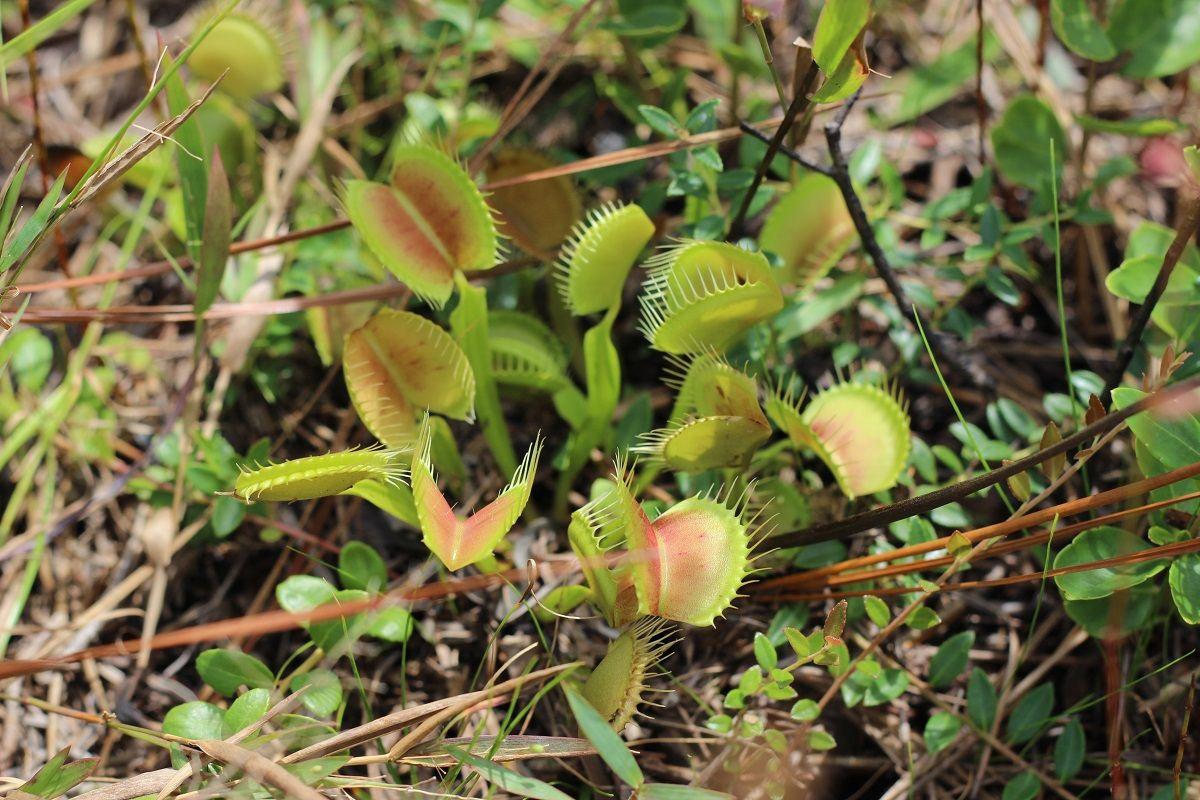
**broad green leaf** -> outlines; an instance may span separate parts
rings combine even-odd
[[[1020,95],[1008,105],[1000,122],[992,128],[991,137],[997,165],[1006,178],[1014,182],[1033,189],[1049,187],[1052,143],[1054,147],[1056,168],[1060,171],[1067,154],[1067,140],[1059,122],[1050,108],[1034,95]]]
[[[1050,12],[1051,24],[1057,36],[1072,52],[1094,61],[1107,61],[1115,57],[1117,51],[1112,42],[1093,14],[1086,0],[1051,0]]]
[[[814,32],[812,55],[814,60],[827,75],[832,75],[841,63],[845,55],[868,21],[870,13],[870,0],[827,0],[823,6]]]
[[[478,757],[459,747],[447,745],[445,749],[458,761],[475,769],[490,784],[512,794],[537,800],[572,800],[569,796],[557,789],[541,781],[506,768],[486,759]]]
[[[1020,773],[1010,780],[1004,787],[1001,800],[1033,800],[1037,795],[1041,785],[1039,780],[1034,773],[1026,771]]]
[[[178,705],[169,710],[163,719],[162,732],[190,739],[220,739],[223,735],[222,725],[225,712],[213,704],[201,701],[193,701]]]
[[[884,669],[879,675],[868,684],[864,697],[863,704],[868,707],[881,705],[892,701],[901,696],[909,686],[909,677],[907,672],[901,669]]]
[[[929,663],[928,681],[933,688],[944,688],[951,685],[967,666],[969,651],[974,642],[975,635],[974,631],[964,631],[949,638],[941,644]]]
[[[667,112],[655,106],[643,104],[637,107],[643,119],[652,129],[665,136],[672,139],[678,138],[681,127],[677,120]]]
[[[807,722],[815,720],[819,715],[820,709],[817,703],[811,699],[803,698],[796,702],[790,712],[792,717],[797,720],[803,722]]]
[[[753,647],[757,663],[763,670],[768,672],[776,667],[778,663],[778,656],[775,647],[770,640],[765,634],[759,632],[755,634]]]
[[[955,715],[939,711],[931,715],[926,724],[923,735],[927,750],[931,755],[941,751],[951,743],[962,728],[962,721]]]
[[[909,617],[905,620],[905,624],[909,627],[915,630],[927,630],[937,626],[941,623],[941,619],[939,615],[931,609],[926,606],[921,606],[914,610]]]
[[[295,575],[284,580],[276,586],[275,595],[280,607],[289,612],[298,612],[305,611],[330,602],[336,590],[329,582],[322,578],[305,575]]]
[[[644,783],[644,777],[633,755],[617,733],[611,728],[609,724],[591,704],[574,690],[567,688],[565,690],[570,706],[583,734],[593,745],[601,757],[617,776],[630,786],[636,789]]]
[[[294,676],[290,682],[290,688],[293,693],[307,686],[307,691],[301,696],[301,702],[310,712],[319,717],[326,717],[334,714],[342,702],[343,692],[340,680],[336,674],[329,669],[320,668]]]
[[[11,331],[0,343],[0,368],[7,363],[11,372],[21,387],[32,393],[39,393],[44,386],[53,366],[53,344],[46,335],[34,327],[22,326]]]
[[[1053,713],[1055,694],[1053,684],[1043,682],[1031,690],[1019,700],[1010,713],[1007,722],[1005,739],[1011,744],[1018,745],[1030,741],[1040,732]]]
[[[1195,45],[1200,38],[1200,0],[1120,0],[1112,10],[1108,32],[1118,49],[1129,52],[1131,57],[1121,70],[1124,74],[1135,78],[1158,77],[1175,74],[1200,60],[1200,49]]]
[[[51,758],[31,779],[19,787],[19,791],[48,800],[61,796],[88,777],[98,764],[98,758],[90,758],[70,763],[66,762],[70,749],[64,749]]]
[[[808,741],[808,747],[817,752],[822,752],[834,749],[836,746],[836,741],[832,735],[823,730],[814,730],[809,732]]]
[[[1200,554],[1188,553],[1173,559],[1169,572],[1169,584],[1175,605],[1180,615],[1190,625],[1200,625]]]
[[[248,654],[238,651],[219,649],[211,649],[203,652],[196,658],[196,667],[202,679],[217,692],[227,697],[235,696],[242,685],[251,688],[268,688],[273,685],[274,675],[260,660]]]
[[[411,613],[405,609],[398,606],[390,606],[372,614],[367,630],[367,634],[378,639],[395,643],[402,643],[408,641],[414,628],[414,623]]]
[[[222,722],[222,738],[227,738],[240,731],[261,718],[265,715],[270,706],[270,691],[265,688],[255,688],[243,694],[233,701],[225,713]]]
[[[863,598],[866,612],[869,619],[877,626],[882,628],[890,622],[892,615],[890,609],[885,601],[873,595],[869,595]]]
[[[352,541],[344,545],[339,555],[338,569],[339,579],[344,588],[363,590],[378,593],[387,586],[388,574],[386,564],[376,550],[363,542]]]
[[[996,690],[984,672],[977,667],[972,672],[968,681],[967,696],[967,714],[972,723],[981,730],[990,730],[995,719],[997,708],[997,695]]]
[[[1077,717],[1072,717],[1066,725],[1056,741],[1054,751],[1054,768],[1056,778],[1061,781],[1067,781],[1077,775],[1082,766],[1086,752],[1086,738],[1084,730]]]
[[[1158,559],[1056,575],[1054,579],[1066,598],[1070,600],[1092,600],[1105,597],[1116,591],[1132,587],[1154,576],[1168,565],[1166,560]],[[1102,526],[1080,534],[1055,557],[1054,568],[1059,569],[1137,553],[1152,548],[1149,543],[1121,529],[1111,526]]]
[[[1067,600],[1064,605],[1067,615],[1094,637],[1114,636],[1119,639],[1148,625],[1153,619],[1158,603],[1159,591],[1153,582],[1148,581],[1125,591],[1122,595],[1114,595],[1094,600]]]
[[[1180,407],[1180,414],[1171,413],[1171,406],[1163,406],[1156,410],[1139,413],[1129,419],[1128,424],[1138,442],[1146,446],[1156,460],[1168,470],[1185,466],[1200,460],[1200,419],[1186,407]],[[1145,397],[1145,393],[1131,388],[1120,387],[1113,390],[1113,404],[1118,409],[1124,408]]]

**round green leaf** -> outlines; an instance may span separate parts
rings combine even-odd
[[[223,735],[222,725],[225,711],[212,704],[200,701],[192,701],[174,707],[168,711],[163,720],[162,729],[164,733],[191,739],[220,739]]]
[[[270,688],[274,683],[274,674],[260,661],[251,655],[236,651],[217,649],[211,649],[201,653],[196,659],[196,667],[202,679],[217,692],[228,697],[234,696],[242,685],[251,688]]]
[[[1106,597],[1116,591],[1133,587],[1152,577],[1167,566],[1167,560],[1154,560],[1069,573],[1055,576],[1055,581],[1068,600],[1091,600]],[[1140,552],[1151,548],[1150,544],[1128,532],[1112,526],[1102,526],[1079,535],[1057,555],[1054,561],[1054,569],[1080,565]]]

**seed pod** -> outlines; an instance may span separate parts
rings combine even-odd
[[[285,46],[278,33],[283,29],[276,14],[264,3],[251,2],[229,14],[215,25],[209,34],[195,47],[187,64],[194,75],[209,82],[222,78],[219,89],[242,100],[277,90],[284,83],[283,64]],[[223,4],[209,3],[193,17],[193,30],[202,29]]]
[[[352,224],[377,258],[416,294],[439,308],[452,295],[455,272],[487,270],[495,265],[498,255],[498,239],[492,214],[479,189],[459,163],[436,146],[415,143],[396,148],[391,185],[358,180],[346,182],[344,202]]]
[[[569,175],[502,187],[492,191],[490,201],[497,214],[500,232],[531,254],[539,255],[553,251],[564,241],[583,215],[582,202],[578,191]],[[487,168],[488,181],[494,182],[551,168],[558,164],[537,151],[525,148],[509,147],[500,150],[493,156]]]
[[[911,443],[911,434],[906,406],[895,391],[861,383],[839,383],[819,393],[801,413],[799,407],[804,395],[797,398],[789,391],[772,391],[765,408],[772,421],[789,436],[795,446],[810,449],[828,466],[846,496],[852,498],[885,490],[895,485],[906,463]]]
[[[841,193],[833,179],[815,172],[804,175],[774,207],[766,218],[759,241],[763,249],[779,255],[784,260],[786,280],[794,284],[798,295],[806,294],[832,268],[851,245],[855,236],[855,229]]]
[[[637,712],[647,690],[648,681],[657,675],[655,667],[673,643],[673,633],[663,620],[645,619],[626,629],[609,647],[605,656],[592,672],[583,687],[582,694],[612,725],[615,730],[621,731]]]
[[[360,418],[375,437],[392,449],[411,450],[416,436],[416,409],[424,409],[458,419],[469,420],[473,418],[475,379],[467,358],[453,337],[436,324],[416,314],[385,308],[376,313],[365,325],[347,335],[343,346],[344,358],[343,369],[348,391]]]
[[[654,224],[639,206],[612,203],[590,211],[585,220],[577,224],[563,250],[558,269],[559,288],[565,303],[574,315],[581,315],[605,311],[620,302],[621,294],[628,273],[655,231]]]
[[[234,495],[246,502],[271,501],[285,502],[310,499],[340,494],[362,480],[375,479],[390,481],[399,480],[404,472],[397,452],[380,447],[357,449],[302,458],[250,469],[239,467],[241,473],[235,481]]]
[[[784,303],[780,289],[765,256],[728,243],[699,241],[686,241],[662,251],[647,263],[650,272],[643,286],[641,301],[643,316],[641,327],[652,347],[668,353],[681,354],[725,349],[753,325],[779,311]]]
[[[457,516],[438,488],[430,461],[431,431],[427,421],[420,428],[418,447],[413,459],[411,481],[414,502],[425,544],[449,570],[457,570],[491,556],[495,547],[520,517],[528,501],[542,446],[540,437],[532,444],[508,485],[495,500],[465,520]]]

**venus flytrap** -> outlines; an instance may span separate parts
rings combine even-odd
[[[559,413],[574,429],[582,425],[587,413],[586,399],[567,374],[567,353],[559,341],[546,325],[534,316],[520,312],[494,310],[489,313],[489,345],[491,352],[491,369],[494,380],[501,386],[526,391],[546,392],[550,395]]]
[[[605,311],[602,320],[584,334],[583,343],[587,388],[586,411],[582,423],[575,428],[568,445],[566,465],[560,475],[555,496],[555,515],[565,518],[568,495],[575,478],[583,468],[593,447],[602,442],[607,432],[621,392],[620,358],[612,341],[612,327],[620,307],[622,290],[627,275],[654,233],[654,225],[639,206],[611,204],[591,212],[585,221],[578,225],[564,248],[558,268],[559,287],[565,304],[576,315]]]
[[[612,623],[621,624],[649,615],[697,626],[709,626],[728,610],[752,571],[750,553],[764,531],[757,518],[747,515],[748,490],[734,499],[729,492],[697,495],[679,502],[652,521],[633,494],[630,469],[618,461],[610,489],[574,514],[568,538],[584,566],[584,572],[598,607]]]
[[[757,383],[754,379],[731,366],[719,355],[709,351],[690,360],[683,359],[675,361],[676,379],[666,381],[677,389],[677,398],[667,427],[642,435],[642,443],[633,450],[650,458],[652,464],[661,464],[675,470],[692,471],[748,465],[751,456],[771,435],[770,425],[759,404]]]
[[[774,388],[769,394],[766,405],[767,414],[797,447],[811,450],[829,467],[843,492],[851,499],[894,487],[907,460],[911,439],[906,405],[896,390],[851,382],[837,384],[821,392],[801,411],[804,393],[797,397],[791,389]]]
[[[262,501],[287,502],[318,498],[347,492],[359,481],[374,480],[393,482],[400,480],[405,472],[400,452],[379,446],[306,457],[257,467],[239,467],[240,473],[235,482],[233,494],[246,503]]]
[[[347,335],[343,347],[343,368],[347,389],[358,415],[370,432],[385,445],[396,449],[411,450],[416,437],[418,414],[425,410],[465,421],[473,420],[476,382],[474,374],[465,354],[452,337],[433,322],[410,312],[382,309],[361,327]]]
[[[638,712],[639,706],[644,703],[650,680],[665,673],[655,669],[674,641],[674,631],[664,620],[647,618],[628,627],[608,648],[604,657],[594,669],[584,684],[581,693],[610,723],[615,730],[621,731]]]
[[[187,61],[189,69],[198,77],[209,82],[220,81],[220,90],[242,101],[278,90],[284,79],[284,58],[287,47],[280,34],[284,24],[270,3],[254,0],[246,3],[220,20],[197,46]],[[193,16],[193,28],[200,29],[222,9],[223,3],[209,2]]]
[[[772,269],[763,255],[729,243],[704,241],[682,241],[663,249],[646,264],[649,271],[640,300],[642,308],[642,330],[653,348],[672,354],[700,353],[712,349],[723,351],[753,325],[775,314],[783,307],[782,293]]]
[[[491,192],[490,202],[497,215],[500,233],[509,238],[522,249],[548,262],[555,260],[551,254],[569,235],[583,216],[582,200],[570,176],[561,177],[500,187]],[[535,150],[518,147],[500,148],[492,157],[485,170],[490,183],[555,167],[557,163]]]
[[[806,295],[825,276],[852,244],[856,235],[854,225],[835,180],[815,172],[804,175],[767,215],[759,240],[761,247],[778,255],[784,262],[784,282],[794,285],[797,295]]]
[[[476,386],[475,404],[483,431],[501,469],[507,473],[516,468],[516,459],[489,368],[487,301],[485,289],[470,284],[465,274],[489,270],[497,263],[501,246],[493,214],[480,190],[462,165],[440,148],[427,143],[404,144],[392,149],[393,169],[390,184],[357,180],[346,183],[343,199],[351,222],[369,248],[390,271],[429,304],[441,308],[458,288],[458,302],[450,317],[452,331],[473,369]]]
[[[414,505],[426,545],[449,570],[456,570],[483,560],[492,555],[495,548],[519,518],[528,502],[542,447],[540,436],[527,452],[508,485],[493,501],[469,517],[464,519],[456,514],[438,488],[430,460],[431,432],[427,421],[422,426],[412,464],[411,482]]]

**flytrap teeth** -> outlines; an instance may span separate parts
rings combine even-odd
[[[318,498],[342,493],[360,481],[373,478],[391,482],[403,478],[405,471],[396,451],[379,446],[375,446],[301,458],[247,469],[240,467],[233,494],[247,503],[262,501],[285,502]]]
[[[475,378],[469,362],[458,343],[438,325],[416,314],[384,308],[375,314],[360,328],[347,335],[343,347],[344,356],[343,369],[348,392],[360,418],[375,437],[390,447],[411,450],[416,434],[416,409],[425,409],[454,418],[469,421],[474,417]]]
[[[544,441],[539,434],[514,473],[510,482],[493,501],[466,518],[459,518],[438,488],[430,460],[432,434],[428,416],[421,424],[416,454],[411,466],[411,482],[414,504],[425,544],[449,570],[457,570],[488,557],[520,517],[528,501]]]
[[[629,272],[655,231],[654,224],[639,206],[610,203],[589,212],[586,218],[576,225],[563,248],[556,270],[559,290],[568,309],[577,316],[604,311],[620,302],[621,292]]]
[[[657,665],[678,638],[672,626],[660,619],[643,619],[626,629],[609,647],[605,656],[593,671],[584,685],[582,695],[620,732],[647,701],[645,695],[651,691],[647,682],[665,673],[656,670]]]
[[[393,151],[393,172],[390,184],[356,180],[346,182],[343,194],[348,217],[368,247],[389,270],[423,299],[440,308],[452,295],[456,273],[490,270],[500,258],[500,241],[490,207],[480,190],[460,163],[438,146],[425,142],[401,145]]]
[[[895,485],[907,461],[912,439],[906,401],[895,382],[882,387],[858,382],[840,382],[818,393],[801,412],[799,400],[790,393],[773,393],[767,404],[768,415],[789,437],[796,446],[812,450],[830,469],[843,492],[850,499],[888,489]]]
[[[672,354],[699,353],[710,349],[720,351],[732,343],[753,325],[779,311],[783,306],[782,292],[764,255],[727,243],[703,241],[681,241],[663,249],[645,264],[649,271],[640,299],[642,314],[640,328],[653,348]]]

